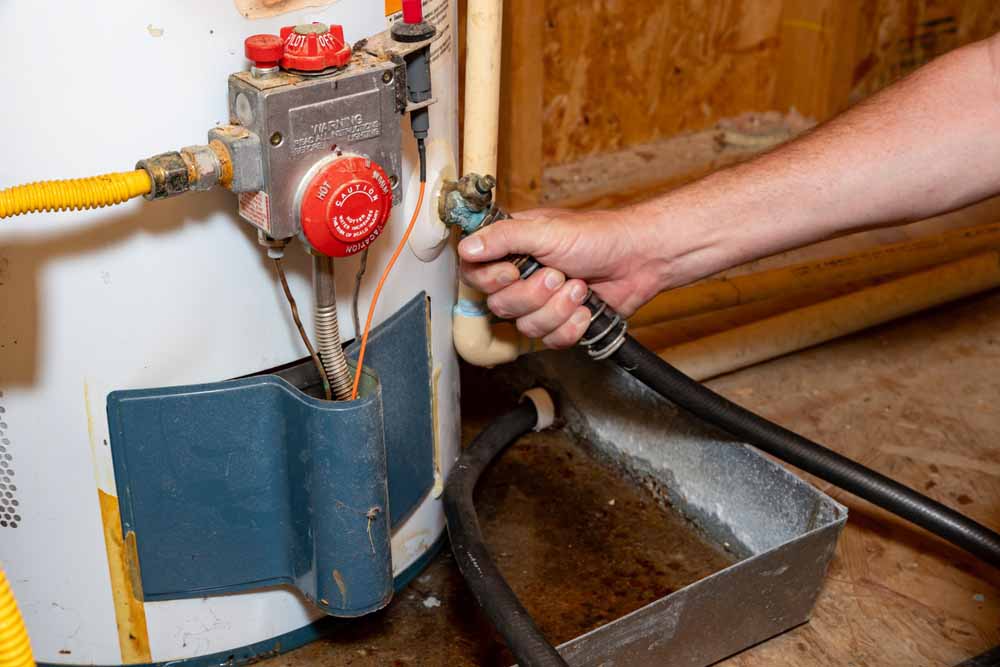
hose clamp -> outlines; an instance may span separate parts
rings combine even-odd
[[[618,351],[625,342],[627,334],[627,323],[624,322],[616,338],[604,348],[600,350],[589,349],[588,354],[594,361],[601,361],[610,357]]]
[[[594,326],[602,316],[610,318],[610,323],[599,332],[581,340],[578,344],[585,348],[590,358],[596,361],[604,360],[610,357],[621,348],[627,337],[628,325],[627,321],[614,311],[601,299],[591,291],[585,303],[592,313],[590,323],[590,327]]]

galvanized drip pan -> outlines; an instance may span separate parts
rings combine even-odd
[[[560,651],[571,665],[600,667],[655,666],[706,666],[808,621],[847,515],[847,509],[755,450],[698,421],[644,387],[617,367],[590,362],[584,356],[564,353],[536,354],[501,372],[504,380],[518,389],[537,383],[550,387],[560,397],[560,412],[574,436],[626,471],[634,480],[651,488],[713,540],[737,556],[732,565],[560,646]]]

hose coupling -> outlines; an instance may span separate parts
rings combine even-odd
[[[206,191],[220,184],[223,179],[224,167],[222,158],[225,154],[224,150],[220,151],[220,145],[197,145],[182,148],[180,152],[182,158],[188,167],[191,190],[200,191]]]
[[[508,214],[493,204],[493,193],[496,183],[495,177],[469,174],[459,180],[446,182],[442,189],[439,210],[445,225],[461,227],[464,235],[472,234],[498,221],[511,218]],[[585,348],[592,359],[598,361],[610,358],[626,341],[628,329],[627,320],[617,313],[594,293],[590,291],[584,305],[591,311],[591,322],[579,345]],[[510,255],[503,260],[513,263],[518,270],[521,279],[527,279],[544,266],[531,255]]]
[[[206,191],[218,185],[225,185],[232,180],[232,166],[227,149],[220,143],[214,142],[208,145],[188,146],[180,150],[160,154],[140,161],[135,168],[146,170],[152,183],[152,189],[145,197],[151,200],[163,199],[192,191]]]
[[[470,173],[456,181],[445,181],[442,186],[438,202],[439,217],[446,225],[459,227],[465,235],[471,234],[499,219],[492,211],[496,210],[493,204],[493,196],[496,180],[494,176]],[[509,216],[502,214],[504,218]]]
[[[160,154],[140,161],[136,164],[136,169],[146,170],[152,184],[151,191],[143,196],[149,200],[159,200],[185,193],[190,190],[191,174],[187,163],[179,152],[174,151]]]

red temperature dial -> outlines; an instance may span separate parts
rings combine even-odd
[[[322,166],[312,177],[303,192],[300,207],[300,218],[302,230],[310,244],[318,251],[328,256],[343,257],[355,254],[365,249],[382,233],[392,209],[392,187],[384,170],[376,163],[360,155],[345,154],[334,158]]]

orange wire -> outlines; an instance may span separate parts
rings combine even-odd
[[[389,261],[379,280],[371,302],[361,342],[351,396],[351,400],[355,400],[357,397],[368,340],[377,302],[388,276],[406,245],[420,214],[425,193],[426,182],[421,182],[416,206],[408,226],[400,242]]]

